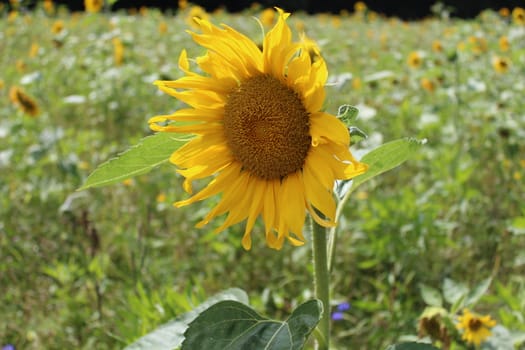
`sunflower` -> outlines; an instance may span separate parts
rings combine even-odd
[[[490,337],[491,333],[489,329],[496,325],[496,321],[491,318],[490,315],[482,316],[475,314],[471,313],[468,309],[465,309],[462,316],[459,316],[458,320],[459,322],[456,326],[458,329],[463,330],[462,338],[469,343],[474,344],[478,346],[489,337]]]
[[[102,0],[84,0],[84,3],[86,11],[91,13],[95,13],[99,12],[102,8],[104,4],[104,1]]]
[[[505,57],[502,57],[496,56],[492,58],[492,65],[494,69],[497,73],[506,73],[509,69],[511,64],[509,59]]]
[[[273,26],[275,19],[275,12],[274,10],[270,8],[267,8],[263,10],[260,15],[260,20],[263,25],[267,27],[269,27]]]
[[[510,48],[510,44],[507,36],[501,36],[498,40],[498,42],[500,49],[502,52],[506,52],[509,51]]]
[[[513,21],[517,24],[521,25],[525,25],[525,9],[518,7],[517,7],[513,9],[512,13]]]
[[[229,214],[216,232],[247,219],[242,245],[247,250],[251,248],[251,232],[257,217],[261,217],[265,225],[266,240],[269,247],[280,250],[286,238],[293,245],[304,245],[303,227],[307,210],[318,224],[328,227],[335,226],[335,203],[332,191],[335,180],[352,178],[366,171],[367,166],[357,161],[349,151],[350,138],[346,126],[333,115],[320,111],[325,97],[324,85],[328,75],[325,61],[320,57],[312,63],[308,53],[299,43],[291,42],[291,31],[286,22],[290,14],[278,9],[277,23],[265,36],[262,50],[247,37],[226,25],[218,27],[203,19],[196,19],[203,34],[192,33],[193,40],[208,50],[204,55],[195,59],[198,65],[207,75],[203,76],[190,71],[186,50],[181,51],[179,66],[187,75],[175,81],[155,81],[161,90],[192,106],[168,115],[157,116],[150,119],[150,127],[156,131],[190,133],[196,136],[172,154],[169,160],[181,169],[177,171],[185,177],[183,188],[191,195],[193,180],[214,176],[206,187],[188,199],[176,202],[175,207],[181,207],[222,193],[219,202],[196,227],[201,227],[218,215]]]
[[[421,55],[419,52],[415,51],[410,53],[407,59],[407,63],[409,67],[414,68],[419,68],[422,64],[423,60]]]
[[[60,34],[64,28],[64,22],[61,20],[56,20],[52,25],[51,29],[52,33],[56,34]]]
[[[15,105],[25,113],[31,116],[36,117],[39,113],[39,109],[37,104],[33,98],[28,95],[19,87],[13,86],[9,92],[9,97],[12,103]]]

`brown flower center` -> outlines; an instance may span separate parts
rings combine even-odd
[[[483,325],[480,319],[474,318],[473,318],[469,320],[468,327],[471,331],[475,331],[479,330],[482,326]]]
[[[312,140],[309,134],[309,115],[297,93],[276,78],[269,75],[261,75],[250,78],[243,82],[229,96],[225,107],[224,126],[227,143],[235,158],[242,164],[244,169],[262,179],[269,180],[278,179],[302,169]]]

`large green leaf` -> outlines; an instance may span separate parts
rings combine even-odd
[[[184,333],[189,325],[199,314],[207,309],[214,304],[226,300],[235,300],[241,303],[248,304],[248,296],[243,290],[236,288],[232,288],[219,293],[211,297],[194,309],[161,326],[128,346],[123,350],[171,350],[181,345],[184,339]]]
[[[412,342],[409,342],[405,343],[394,345],[389,346],[386,350],[439,350],[439,349],[429,344],[424,343]]]
[[[268,319],[261,316],[248,306],[234,301],[226,301],[218,303],[212,306],[191,323],[185,334],[186,338],[182,346],[182,350],[202,349],[211,350],[234,350],[251,349],[280,350],[295,350],[302,349],[308,337],[319,321],[322,310],[322,303],[317,300],[311,300],[297,307],[289,318],[284,322]]]
[[[177,134],[161,132],[145,138],[137,145],[124,152],[118,156],[102,164],[92,173],[88,177],[83,185],[79,190],[84,190],[93,187],[100,187],[119,182],[128,178],[144,174],[148,172],[155,167],[167,162],[171,154],[188,141],[179,139]]]
[[[405,138],[389,142],[380,146],[366,154],[361,160],[361,162],[368,164],[369,168],[367,172],[354,178],[351,189],[351,193],[359,186],[372,178],[398,166],[415,154],[426,141],[425,140],[421,141],[413,138]]]

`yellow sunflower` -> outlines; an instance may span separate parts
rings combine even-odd
[[[513,9],[512,14],[513,19],[514,23],[521,25],[525,25],[525,9],[518,7],[517,7]]]
[[[37,104],[35,100],[24,92],[20,87],[12,86],[9,92],[9,97],[12,103],[15,105],[25,113],[31,116],[36,117],[39,113],[39,109]]]
[[[91,13],[95,13],[99,12],[102,8],[104,4],[104,1],[102,0],[84,0],[84,3],[86,11]]]
[[[412,51],[408,56],[407,61],[408,66],[412,68],[418,68],[422,65],[423,61],[423,59],[420,53],[416,51]]]
[[[505,57],[496,56],[492,58],[492,65],[494,69],[497,73],[506,73],[509,69],[511,65],[510,61],[509,59]]]
[[[482,316],[475,314],[471,313],[468,309],[464,309],[462,316],[457,317],[459,322],[456,326],[458,329],[463,330],[462,338],[469,343],[474,344],[478,346],[488,338],[491,334],[490,329],[496,325],[496,321],[491,318],[490,315]]]
[[[195,42],[207,49],[207,53],[195,60],[205,76],[190,71],[186,51],[182,51],[178,65],[187,75],[177,80],[154,82],[162,90],[192,107],[179,110],[172,114],[153,117],[149,121],[151,129],[158,131],[195,134],[195,137],[171,155],[170,161],[179,167],[178,172],[185,177],[183,188],[191,195],[193,180],[214,176],[206,187],[188,199],[176,202],[175,207],[181,207],[222,193],[219,202],[196,227],[201,227],[217,216],[228,213],[224,222],[216,231],[221,231],[234,224],[247,220],[242,244],[245,249],[251,249],[251,232],[257,217],[261,217],[265,225],[266,240],[269,247],[280,250],[286,238],[292,245],[302,245],[305,239],[302,233],[307,210],[317,223],[326,227],[334,226],[336,204],[333,197],[332,188],[336,179],[349,179],[365,172],[368,166],[357,161],[349,151],[350,138],[346,126],[333,115],[321,111],[325,96],[324,86],[328,75],[325,61],[320,57],[312,63],[307,51],[291,40],[291,31],[286,22],[290,14],[278,9],[277,23],[265,36],[262,50],[247,37],[226,25],[218,27],[203,19],[196,19],[203,34],[191,33]]]

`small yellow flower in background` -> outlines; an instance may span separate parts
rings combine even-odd
[[[295,27],[296,31],[300,33],[305,32],[305,26],[304,22],[300,20],[296,20],[295,25]]]
[[[55,10],[55,8],[54,4],[52,0],[44,0],[43,5],[44,11],[49,14],[53,14]]]
[[[501,51],[503,52],[507,52],[510,48],[510,44],[507,36],[501,36],[498,41],[499,46]]]
[[[179,0],[178,3],[178,8],[182,10],[186,9],[188,5],[188,1],[186,0]]]
[[[485,38],[476,36],[470,36],[468,39],[472,52],[478,54],[485,52],[488,48],[487,42]]]
[[[159,23],[159,25],[158,30],[160,34],[165,34],[167,32],[168,28],[168,27],[166,23],[167,22],[163,22]]]
[[[84,170],[88,170],[90,168],[90,164],[86,161],[83,160],[79,162],[77,166],[78,166],[79,169]]]
[[[134,184],[134,180],[132,178],[128,178],[128,179],[123,180],[122,183],[124,186],[129,187],[133,185]]]
[[[162,192],[157,195],[156,200],[159,203],[164,203],[166,201],[167,197],[165,193]]]
[[[0,90],[3,90],[4,86],[5,88],[5,83],[3,79],[0,79]]]
[[[521,166],[521,167],[525,168],[525,159],[520,160],[519,162]]]
[[[422,78],[420,82],[421,87],[425,90],[429,92],[433,92],[435,89],[435,85],[433,81],[427,78]]]
[[[9,92],[9,97],[12,103],[25,113],[31,116],[35,117],[39,114],[39,110],[38,106],[36,102],[32,97],[28,95],[20,88],[16,86],[12,86]]]
[[[8,23],[13,23],[18,17],[18,12],[14,10],[12,11],[10,11],[8,15]]]
[[[84,0],[84,2],[85,10],[90,13],[95,13],[100,12],[104,4],[104,1],[102,0]]]
[[[362,82],[361,78],[357,77],[356,77],[351,80],[352,85],[352,88],[356,90],[358,90],[362,88]]]
[[[123,63],[124,57],[124,46],[122,42],[119,38],[113,38],[112,43],[113,43],[114,53],[114,61],[117,66],[119,66]]]
[[[432,43],[432,49],[433,51],[438,53],[443,51],[443,47],[442,43],[438,40],[434,40]]]
[[[496,321],[491,318],[490,315],[483,316],[471,313],[468,309],[464,309],[462,316],[458,316],[458,322],[456,326],[459,330],[463,330],[462,338],[469,343],[478,346],[488,338],[491,334],[490,329],[496,325]]]
[[[148,10],[147,6],[141,6],[139,9],[139,14],[142,16],[147,16],[148,12]]]
[[[423,61],[422,57],[420,53],[416,51],[410,53],[407,59],[407,63],[409,67],[414,68],[418,68],[422,65]]]
[[[510,66],[510,61],[508,58],[496,56],[492,58],[492,65],[495,71],[499,73],[505,73],[509,70]]]
[[[341,20],[340,16],[334,15],[333,14],[331,22],[333,27],[335,28],[339,28],[341,25]]]
[[[367,6],[364,2],[360,1],[359,1],[354,4],[354,11],[357,13],[361,13],[367,10]]]
[[[520,172],[519,171],[515,171],[513,174],[513,179],[517,181],[520,181],[522,178],[522,176]]]
[[[267,27],[272,27],[275,21],[275,12],[274,10],[270,8],[267,8],[263,10],[260,15],[260,20],[263,25]]]
[[[36,43],[32,43],[28,54],[30,58],[33,58],[37,56],[39,49],[39,45]]]
[[[57,34],[61,33],[64,28],[64,22],[61,20],[56,20],[52,25],[51,29],[52,33]]]
[[[499,15],[503,17],[508,17],[510,14],[510,10],[508,8],[504,7],[498,10]]]
[[[186,22],[191,26],[196,29],[200,29],[199,28],[198,20],[209,20],[209,16],[205,9],[203,7],[196,5],[195,5],[190,8],[189,13],[186,18]]]
[[[290,14],[278,9],[278,17],[275,25],[265,36],[262,50],[249,38],[226,25],[218,27],[203,19],[196,19],[203,34],[192,33],[193,40],[208,50],[204,55],[196,59],[196,63],[206,76],[191,71],[185,49],[179,57],[179,67],[186,75],[176,81],[159,81],[155,83],[161,90],[191,106],[167,115],[154,116],[149,122],[153,131],[193,134],[193,138],[171,155],[170,161],[179,168],[178,173],[185,177],[183,187],[187,193],[193,194],[192,181],[212,177],[206,187],[188,199],[174,203],[175,207],[182,207],[211,197],[220,196],[218,203],[196,227],[202,227],[216,217],[228,213],[217,233],[246,219],[242,245],[246,250],[252,247],[251,232],[258,217],[263,219],[266,242],[270,248],[281,249],[285,240],[296,246],[304,244],[303,229],[307,211],[320,226],[334,227],[336,205],[333,195],[333,186],[336,179],[349,179],[365,172],[368,166],[357,161],[349,151],[350,137],[346,126],[336,117],[321,110],[325,99],[325,85],[328,75],[325,61],[320,57],[312,63],[308,53],[292,41],[292,33],[286,21]]]
[[[521,25],[525,25],[525,9],[519,7],[515,7],[512,12],[512,16],[514,23]]]

